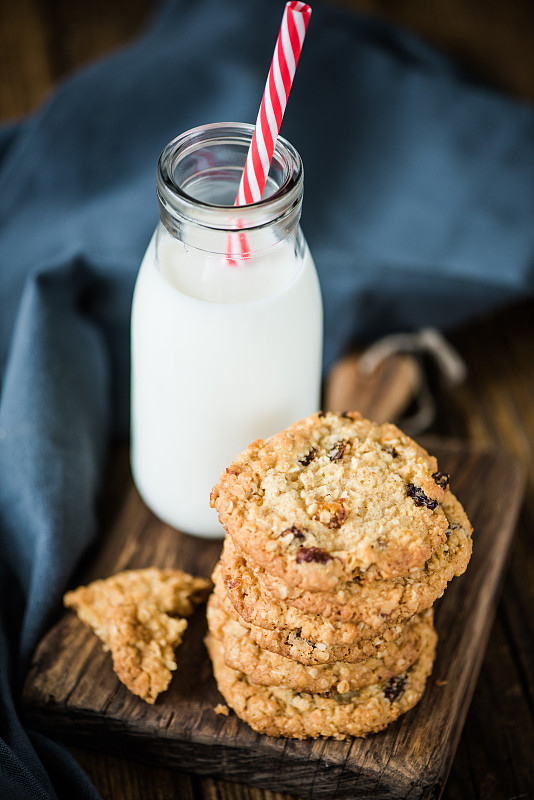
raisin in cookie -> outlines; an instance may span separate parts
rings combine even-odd
[[[225,662],[223,644],[211,634],[207,634],[206,641],[218,687],[226,702],[240,718],[249,724],[255,731],[277,737],[286,737],[298,739],[324,737],[344,739],[348,736],[360,737],[381,730],[415,705],[423,694],[427,678],[431,674],[435,652],[435,639],[427,642],[416,662],[405,672],[386,681],[377,683],[360,690],[326,695],[306,692],[298,692],[279,687],[257,686],[243,672],[231,668]]]
[[[298,692],[324,693],[333,691],[340,694],[361,689],[368,685],[387,680],[407,670],[418,658],[428,638],[435,636],[432,611],[425,612],[408,626],[405,636],[390,644],[381,657],[373,657],[357,663],[338,662],[314,666],[307,666],[259,647],[249,635],[249,630],[225,612],[216,597],[212,596],[208,604],[208,619],[211,633],[223,643],[225,661],[228,666],[244,673],[252,683],[268,686],[279,686]]]
[[[298,422],[271,438],[254,442],[226,470],[212,491],[211,502],[228,534],[252,561],[293,586],[312,591],[331,591],[340,582],[368,574],[373,579],[402,577],[423,566],[446,542],[448,522],[441,505],[448,488],[448,475],[439,471],[436,459],[392,424],[379,425],[364,419],[356,412],[340,414],[318,412]]]

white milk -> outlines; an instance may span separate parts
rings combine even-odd
[[[222,246],[214,248],[211,231],[204,240],[201,228],[195,227],[195,246],[185,245],[160,223],[144,257],[135,288],[132,311],[132,468],[134,480],[145,502],[161,520],[183,531],[200,536],[221,537],[224,533],[214,510],[209,507],[210,492],[227,465],[255,439],[267,437],[320,408],[322,337],[322,306],[315,266],[298,224],[286,238],[276,237],[268,225],[261,228],[261,247],[232,267],[224,254],[224,241],[235,234],[221,233]],[[254,232],[249,238],[254,245]]]

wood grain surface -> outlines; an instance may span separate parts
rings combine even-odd
[[[468,378],[460,387],[449,387],[436,376],[432,386],[439,410],[431,430],[438,434],[460,437],[474,446],[494,446],[513,454],[523,466],[527,478],[525,499],[511,547],[506,579],[473,697],[442,799],[447,800],[525,800],[534,794],[534,556],[534,300],[529,298],[447,333],[467,364]],[[127,42],[140,31],[156,5],[155,0],[21,0],[0,3],[0,118],[8,121],[34,110],[61,79],[86,63]],[[443,51],[483,83],[530,103],[534,102],[534,5],[526,0],[394,0],[338,0],[345,4],[407,27]],[[164,766],[147,766],[141,762],[107,752],[72,746],[72,751],[105,800],[292,800],[287,794],[190,774]],[[101,530],[109,530],[120,511],[130,478],[122,447],[111,452]]]
[[[192,619],[177,656],[179,666],[168,691],[152,706],[132,695],[119,682],[112,669],[111,660],[90,630],[68,611],[42,641],[34,657],[24,692],[24,713],[30,727],[93,747],[146,760],[270,789],[281,789],[319,800],[359,798],[436,798],[445,783],[481,665],[522,494],[522,472],[515,459],[505,455],[474,450],[462,444],[436,440],[430,445],[442,469],[450,473],[454,490],[463,501],[475,528],[473,557],[466,575],[453,581],[437,605],[436,625],[440,639],[435,669],[420,704],[384,732],[364,739],[342,742],[323,740],[298,742],[258,735],[232,713],[229,717],[216,715],[213,708],[224,699],[218,694],[203,641],[206,630],[205,614],[200,608]],[[96,561],[85,578],[106,577],[122,569],[149,566],[174,567],[209,577],[220,550],[220,541],[209,541],[183,535],[155,519],[131,483],[116,521],[105,534]]]

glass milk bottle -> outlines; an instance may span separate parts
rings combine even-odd
[[[209,503],[210,492],[225,467],[256,438],[265,438],[320,408],[322,341],[322,305],[316,269],[299,224],[303,191],[303,171],[300,156],[288,142],[279,137],[262,201],[237,208],[233,206],[254,127],[246,124],[220,123],[195,128],[174,139],[163,151],[158,162],[157,181],[160,220],[142,263],[134,291],[131,334],[132,376],[131,462],[134,481],[144,501],[163,522],[195,536],[220,537],[225,533]]]

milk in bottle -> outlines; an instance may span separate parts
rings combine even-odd
[[[221,123],[193,129],[167,145],[158,162],[157,185],[161,220],[145,254],[136,283],[132,311],[132,441],[131,462],[135,483],[148,506],[165,522],[185,532],[199,536],[220,537],[224,532],[209,504],[210,491],[226,466],[254,439],[267,437],[320,407],[322,336],[322,309],[319,285],[313,261],[299,224],[303,181],[301,160],[293,146],[279,137],[264,197],[260,202],[236,208],[233,204],[254,127],[242,124]]]

